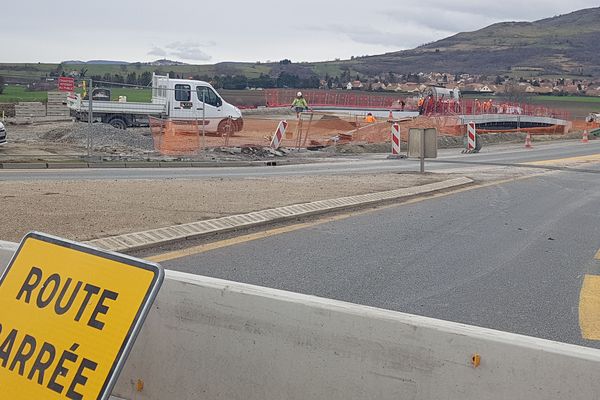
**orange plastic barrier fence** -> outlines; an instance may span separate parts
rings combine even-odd
[[[178,156],[194,155],[205,149],[223,147],[231,148],[236,147],[269,147],[281,118],[276,116],[256,118],[245,118],[242,131],[227,134],[207,133],[202,137],[201,126],[196,120],[178,121],[150,118],[150,124],[155,150],[164,155]],[[288,124],[281,146],[287,148],[299,148],[322,147],[348,143],[362,144],[391,142],[391,124],[385,120],[380,120],[374,123],[366,123],[364,118],[329,114],[304,113],[299,120],[293,117],[287,119]],[[462,124],[459,118],[454,116],[423,116],[399,122],[402,141],[406,141],[409,128],[436,128],[440,135],[460,137],[466,135],[466,126]],[[556,125],[551,127],[501,130],[478,129],[478,134],[495,133],[512,133],[521,132],[534,134],[565,134],[565,127]],[[590,129],[589,123],[586,129]]]

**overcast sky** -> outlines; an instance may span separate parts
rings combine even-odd
[[[0,22],[0,62],[58,62],[66,60],[105,59],[131,61],[149,61],[164,58],[199,64],[226,61],[264,61],[288,58],[294,61],[317,61],[363,55],[370,55],[410,48],[464,31],[472,31],[500,21],[531,21],[599,5],[599,0],[527,0],[480,1],[472,0],[425,0],[421,1],[379,0],[374,2],[350,0],[340,1],[231,0],[211,1],[108,0],[58,3],[46,0],[10,1],[3,6]]]

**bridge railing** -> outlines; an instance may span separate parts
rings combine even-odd
[[[303,90],[303,95],[311,107],[329,107],[396,110],[413,111],[421,110],[422,114],[431,116],[436,115],[446,116],[461,115],[500,114],[517,114],[531,116],[549,117],[570,120],[570,114],[565,111],[527,103],[503,101],[498,99],[488,99],[484,100],[472,99],[464,99],[458,100],[425,98],[420,108],[417,96],[391,93],[370,93],[341,90]],[[298,90],[274,89],[265,90],[266,103],[268,107],[285,107],[290,106]]]
[[[303,96],[307,101],[310,106],[317,107],[329,106],[334,107],[386,109],[401,109],[401,99],[406,101],[405,96],[401,96],[389,93],[381,93],[381,94],[352,91],[338,90],[302,90]],[[270,89],[265,91],[266,102],[268,107],[281,107],[290,106],[297,93],[297,90]]]
[[[425,115],[454,115],[458,114],[463,115],[502,114],[531,116],[548,117],[566,120],[570,120],[570,114],[565,111],[532,104],[492,100],[481,101],[477,99],[465,99],[458,101],[441,99],[436,101],[432,99],[425,99],[422,112]]]

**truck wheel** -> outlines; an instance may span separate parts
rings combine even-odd
[[[113,128],[125,130],[127,128],[127,124],[123,119],[119,118],[114,118],[109,121],[109,123]]]
[[[243,130],[243,119],[240,118],[235,121],[234,120],[235,132],[239,132]]]
[[[220,122],[217,129],[217,131],[218,135],[222,136],[229,135],[227,136],[232,136],[234,135],[236,131],[235,126],[235,121],[230,121],[226,119],[225,119],[221,121]]]

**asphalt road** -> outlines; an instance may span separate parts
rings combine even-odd
[[[215,177],[250,177],[339,174],[385,172],[418,171],[418,160],[388,160],[382,155],[365,156],[328,162],[270,167],[177,168],[103,169],[30,170],[0,170],[0,180],[69,180],[166,179],[197,179]],[[588,155],[600,153],[600,140],[584,145],[576,141],[536,144],[533,150],[525,150],[522,145],[487,146],[481,154],[469,155],[460,154],[460,149],[441,150],[438,159],[427,163],[427,171],[441,171],[455,169],[460,166],[462,170],[470,168],[477,169],[482,165],[499,164],[518,164],[527,162]]]
[[[584,274],[600,275],[600,269],[593,260],[600,243],[600,166],[593,173],[553,172],[548,174],[383,209],[266,238],[242,243],[162,263],[166,268],[341,300],[587,346],[600,347],[600,342],[582,340],[578,319],[579,295]]]

